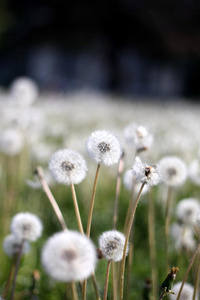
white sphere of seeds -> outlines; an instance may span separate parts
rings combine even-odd
[[[192,285],[188,283],[185,283],[182,290],[180,297],[180,300],[191,300],[193,299],[193,295],[194,289]],[[176,300],[178,294],[181,287],[182,282],[179,282],[175,284],[174,285],[172,289],[172,290],[175,294],[176,295],[170,294],[169,295],[169,299],[172,300]],[[198,300],[198,295],[196,295],[195,300]]]
[[[85,279],[91,275],[96,265],[97,257],[96,250],[93,244],[90,239],[76,231],[68,231],[54,234],[53,236],[49,238],[43,248],[41,258],[43,266],[47,273],[54,279],[58,281],[64,282],[77,281],[81,281]]]
[[[187,177],[187,168],[184,162],[179,158],[175,156],[168,156],[163,158],[162,158],[159,163],[160,167],[160,172],[164,183],[169,186],[178,186],[182,185],[185,181]]]
[[[99,164],[102,164],[110,166],[118,162],[122,154],[122,148],[121,144],[116,136],[108,131],[104,130],[98,130],[94,132],[93,132],[87,141],[86,147],[88,154],[92,160]]]
[[[12,234],[11,234],[6,237],[5,238],[3,244],[3,248],[5,252],[8,256],[13,257],[13,256],[18,254],[19,253],[22,240],[18,238]],[[30,250],[30,245],[28,241],[24,241],[22,248],[22,254],[28,253]]]
[[[22,133],[17,129],[13,128],[9,128],[0,132],[0,152],[1,152],[9,156],[14,156],[20,153],[24,145],[24,139]]]
[[[200,201],[194,198],[187,198],[182,200],[177,204],[176,211],[176,215],[179,222],[186,224],[194,224],[196,223],[198,219],[198,215],[200,211]]]
[[[116,262],[122,260],[123,256],[124,247],[125,243],[125,238],[124,234],[116,230],[110,230],[112,231],[107,231],[102,234],[99,239],[99,248],[101,251],[104,258],[108,260],[112,260]],[[127,245],[126,254],[127,256],[129,248],[128,247]]]
[[[80,155],[77,151],[70,149],[63,149],[65,150],[60,150],[53,154],[53,155],[50,160],[49,165],[49,169],[54,179],[59,183],[70,185],[71,184],[77,184],[79,183],[85,178],[87,170],[87,166],[85,161],[81,154]]]
[[[24,77],[20,77],[15,80],[14,81],[11,86],[10,93],[11,100],[15,101],[17,104],[24,105],[30,105],[35,101],[38,96],[38,88],[36,84],[32,79]]]
[[[199,185],[200,185],[200,160],[198,159],[196,159],[192,161],[189,166],[188,175],[190,179],[194,184]]]
[[[31,241],[36,241],[41,235],[43,227],[41,222],[39,218],[35,215],[28,212],[24,212],[26,213],[19,213],[13,217],[12,221],[11,222],[11,232],[15,235],[20,239],[23,239]]]
[[[125,141],[134,147],[135,147],[137,151],[148,150],[148,148],[152,145],[153,141],[153,135],[149,133],[148,129],[144,126],[138,126],[137,124],[133,123],[132,123],[126,127],[124,131]]]

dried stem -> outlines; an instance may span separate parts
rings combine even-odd
[[[194,300],[196,299],[196,295],[199,288],[200,271],[200,255],[198,255],[198,263],[196,272],[194,288],[193,299]]]
[[[149,241],[150,259],[151,263],[152,279],[152,287],[153,299],[156,299],[157,297],[157,280],[156,261],[156,254],[155,235],[155,224],[154,207],[154,203],[152,197],[152,191],[150,188],[149,192],[148,207],[148,223],[149,237]]]
[[[112,282],[113,280],[112,289],[113,293],[112,297],[113,299],[114,300],[118,298],[117,287],[117,282],[118,276],[116,274],[116,270],[117,272],[116,267],[116,262],[114,261],[112,261],[112,278],[113,276]]]
[[[12,287],[10,300],[13,300],[14,299],[14,295],[16,283],[17,275],[19,270],[21,258],[23,249],[23,246],[25,241],[24,238],[21,242],[19,250],[17,257],[16,265],[14,274],[13,278]]]
[[[127,230],[125,242],[124,248],[122,261],[121,266],[120,283],[120,300],[124,299],[123,298],[124,279],[125,266],[126,252],[126,251],[128,244],[130,234],[132,225],[134,218],[137,206],[139,202],[140,197],[144,186],[146,183],[147,182],[143,182],[140,189],[136,200],[134,204],[134,206],[132,210],[128,225]]]
[[[159,300],[162,300],[167,294],[165,291],[160,295]]]
[[[8,292],[10,288],[11,283],[14,271],[16,267],[17,256],[15,255],[13,258],[12,264],[10,270],[7,281],[5,287],[5,288],[2,295],[2,299],[6,299]]]
[[[116,184],[116,191],[115,196],[114,207],[113,224],[113,228],[115,229],[116,227],[118,215],[118,208],[119,196],[121,187],[121,183],[122,175],[124,167],[124,152],[123,152],[120,159],[118,167],[117,179]]]
[[[109,277],[110,270],[111,260],[109,260],[107,265],[106,278],[104,289],[104,295],[103,300],[106,300],[107,298],[108,285]]]
[[[181,287],[180,289],[176,300],[179,300],[180,298],[181,293],[184,285],[186,281],[190,270],[197,255],[200,250],[200,240],[199,243],[190,261],[190,263],[187,270],[183,280],[182,283]]]
[[[44,177],[44,173],[43,172],[42,167],[38,166],[36,170],[37,171],[36,173],[39,179],[46,194],[51,204],[58,219],[60,223],[63,230],[68,230],[65,221],[58,205],[47,183]]]
[[[80,233],[84,234],[84,232],[81,219],[79,210],[78,203],[75,190],[74,185],[75,184],[71,184],[71,188],[73,201],[74,205],[75,211],[76,216],[79,229]]]
[[[170,217],[170,212],[169,214],[170,208],[171,198],[172,192],[172,188],[170,187],[168,187],[167,198],[166,204],[165,217],[165,247],[166,263],[167,273],[168,273],[170,268],[169,265],[169,259],[168,246],[169,240],[168,242],[169,237],[169,233]]]
[[[77,291],[76,284],[73,280],[71,283],[72,297],[73,300],[78,300],[78,295]]]
[[[133,230],[134,228],[132,227],[130,235],[130,239],[129,252],[128,260],[127,269],[127,282],[126,289],[127,295],[126,293],[126,298],[129,299],[130,285],[131,273],[131,269],[133,258]]]

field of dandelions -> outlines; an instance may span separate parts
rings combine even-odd
[[[9,89],[0,91],[0,244],[0,299],[70,300],[89,299],[132,299],[147,300],[166,299],[199,300],[200,264],[200,109],[199,104],[180,101],[150,101],[143,99],[129,99],[84,91],[65,95],[40,94],[35,84],[27,78],[16,79]]]

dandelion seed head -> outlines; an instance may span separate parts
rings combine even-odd
[[[196,240],[195,240],[193,231],[191,227],[178,224],[179,223],[175,223],[173,224],[172,225],[170,230],[171,234],[171,235],[174,241],[174,245],[176,250],[182,252],[194,251],[196,247]]]
[[[85,178],[87,170],[86,162],[85,161],[81,154],[80,155],[77,151],[70,149],[63,149],[65,150],[60,150],[53,154],[53,155],[50,160],[49,165],[49,169],[54,179],[59,183],[70,185],[71,184],[77,184],[79,183]]]
[[[182,290],[180,297],[180,300],[191,300],[193,299],[193,295],[194,289],[192,285],[188,283],[185,283]],[[174,285],[172,289],[172,290],[175,294],[176,295],[170,294],[169,293],[169,298],[170,300],[174,300],[176,299],[178,294],[181,287],[182,282],[179,282],[175,284]],[[198,298],[198,295],[196,295],[195,300],[199,299]]]
[[[190,163],[188,171],[188,175],[190,179],[194,184],[199,185],[200,185],[200,160],[198,159],[193,160],[191,163]]]
[[[24,77],[19,78],[15,79],[11,86],[10,93],[11,100],[15,101],[18,104],[25,106],[31,105],[37,98],[38,96],[38,88],[36,84],[32,79]]]
[[[104,258],[108,260],[112,260],[116,262],[122,260],[124,247],[125,241],[125,236],[121,232],[114,230],[110,230],[112,231],[107,231],[102,234],[99,239],[99,247],[102,253]],[[128,253],[128,246],[126,250],[126,256]]]
[[[57,233],[48,239],[42,250],[42,258],[41,256],[43,266],[47,273],[54,279],[61,282],[80,281],[85,279],[91,275],[96,265],[97,259],[97,255],[96,250],[93,244],[90,239],[83,235],[78,232],[72,231],[64,232]]]
[[[28,212],[24,212],[26,213],[19,213],[14,216],[11,222],[11,232],[15,235],[20,239],[24,239],[30,241],[35,241],[41,236],[43,228],[42,224],[39,218],[35,215]]]
[[[22,240],[15,236],[16,235],[10,234],[12,235],[8,235],[4,240],[3,244],[3,248],[5,252],[8,256],[13,257],[13,256],[18,254],[20,250],[20,245]],[[22,254],[28,253],[30,250],[30,245],[28,241],[24,241],[22,249]]]
[[[121,156],[122,152],[122,148],[121,144],[116,136],[108,131],[104,130],[98,130],[94,132],[93,132],[87,141],[86,147],[88,154],[92,160],[93,160],[99,164],[110,165],[112,165],[118,162]]]
[[[5,154],[9,156],[14,156],[20,153],[24,145],[24,139],[22,133],[17,129],[11,128],[9,128],[5,130],[0,132],[0,151]]]
[[[184,224],[194,224],[197,222],[198,214],[200,211],[200,201],[194,198],[186,198],[178,202],[176,209],[176,216],[179,222],[183,223]]]
[[[184,162],[179,158],[175,156],[167,156],[163,158],[162,158],[159,163],[160,167],[160,172],[163,180],[166,185],[171,186],[178,186],[182,185],[185,181],[187,177],[187,168]]]
[[[132,191],[134,185],[134,192],[137,194],[139,191],[141,186],[141,182],[140,184],[136,179],[136,177],[133,173],[131,169],[127,170],[126,171],[124,174],[123,179],[123,183],[126,189],[126,190],[131,191]],[[149,188],[149,186],[147,185],[145,185],[142,191],[142,194],[144,194],[148,192]]]
[[[139,151],[146,150],[150,148],[153,142],[153,135],[149,133],[148,129],[144,126],[140,126],[134,123],[132,123],[126,127],[124,131],[125,141],[134,147],[135,147],[137,151]]]
[[[158,165],[154,166],[149,166],[146,164],[142,163],[139,157],[136,157],[133,165],[132,170],[133,174],[136,176],[136,180],[142,183],[146,182],[147,184],[151,186],[156,185],[161,181],[161,177]]]

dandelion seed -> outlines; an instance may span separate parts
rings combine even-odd
[[[87,141],[86,148],[90,158],[99,164],[102,164],[110,166],[118,162],[121,156],[122,152],[122,147],[117,137],[108,131],[104,130],[98,130],[94,132],[93,132]]]
[[[175,156],[169,156],[162,158],[159,163],[160,167],[160,172],[163,180],[166,185],[171,186],[177,186],[182,185],[185,181],[187,177],[187,168],[184,162],[179,158]]]
[[[197,222],[198,214],[200,211],[200,203],[197,199],[193,198],[188,198],[181,200],[178,204],[176,208],[176,215],[179,222],[186,224],[194,225]]]
[[[43,227],[41,222],[39,218],[35,215],[28,212],[24,212],[26,213],[20,213],[14,216],[11,222],[11,232],[18,238],[22,240],[35,241],[41,236],[42,231]]]
[[[180,296],[180,300],[193,300],[193,295],[194,289],[192,285],[188,283],[185,283],[183,287],[183,289]],[[173,289],[173,293],[174,291],[175,295],[171,294],[169,294],[169,298],[170,300],[174,300],[176,299],[181,286],[182,282],[177,282],[179,283],[174,284]],[[198,299],[198,296],[196,296],[195,299],[196,300]]]
[[[13,256],[18,254],[20,250],[21,244],[21,239],[17,238],[15,235],[11,234],[12,235],[8,235],[4,240],[3,244],[3,248],[5,252],[8,256],[13,257]],[[22,254],[28,253],[30,250],[30,245],[28,241],[26,241],[23,243]]]
[[[156,185],[161,181],[161,178],[158,165],[154,166],[149,166],[146,164],[142,163],[139,157],[136,157],[133,165],[132,170],[133,173],[136,177],[137,181],[144,183],[144,182],[151,186]]]
[[[137,124],[133,123],[132,123],[126,127],[124,131],[125,140],[131,145],[136,148],[137,152],[143,151],[149,149],[153,142],[153,135],[149,133],[148,129],[146,127],[142,126],[138,126]]]
[[[108,260],[112,260],[116,262],[122,260],[124,247],[125,243],[125,236],[121,232],[114,230],[110,230],[112,231],[107,231],[102,234],[99,239],[99,248],[101,251],[104,258]],[[127,245],[126,254],[127,256],[129,248],[128,247]]]
[[[50,160],[49,165],[49,169],[54,179],[59,183],[70,185],[71,184],[77,184],[79,183],[85,178],[87,169],[86,163],[82,156],[77,151],[70,149],[63,149],[65,150],[60,150],[53,154],[53,155]]]
[[[47,273],[54,279],[58,281],[66,282],[83,280],[90,276],[93,272],[96,265],[97,257],[96,250],[92,242],[85,236],[77,232],[73,231],[69,231],[67,232],[63,232],[57,233],[50,237],[44,246],[42,253],[42,263]]]

